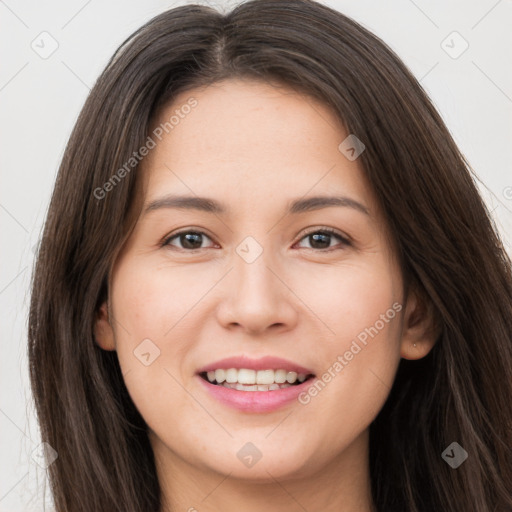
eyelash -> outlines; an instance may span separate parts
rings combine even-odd
[[[314,234],[324,234],[331,235],[337,238],[341,241],[340,247],[337,248],[317,249],[305,247],[307,249],[317,252],[330,252],[334,250],[338,250],[352,245],[349,239],[338,232],[338,231],[328,227],[320,227],[322,228],[317,228],[308,232],[304,233],[298,242]],[[196,251],[200,251],[205,248],[190,249],[178,248],[171,246],[170,243],[173,239],[178,238],[180,235],[189,234],[203,235],[212,240],[204,231],[194,230],[189,228],[173,234],[165,238],[160,245],[160,247],[172,247],[177,250],[191,253],[195,253]]]

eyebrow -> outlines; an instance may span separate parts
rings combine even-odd
[[[226,214],[228,209],[216,200],[206,197],[168,195],[164,197],[156,199],[147,204],[144,214],[163,208],[170,208],[190,210],[190,209],[202,211],[215,214]],[[313,197],[297,199],[288,204],[287,214],[297,214],[329,207],[346,207],[354,209],[366,215],[370,215],[367,207],[355,200],[348,197],[340,196],[315,196]]]

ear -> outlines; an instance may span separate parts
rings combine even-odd
[[[437,323],[434,307],[430,300],[422,294],[418,293],[417,287],[407,295],[408,296],[404,313],[400,354],[402,358],[412,360],[420,359],[426,356],[433,347],[437,340],[440,333]]]
[[[97,312],[94,328],[94,334],[96,343],[103,349],[109,351],[115,350],[115,344],[114,333],[109,319],[107,302],[105,301]]]

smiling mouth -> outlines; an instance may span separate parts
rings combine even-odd
[[[292,371],[280,370],[257,370],[229,368],[230,369],[218,369],[214,371],[202,372],[198,374],[201,378],[210,384],[224,387],[241,391],[274,391],[300,385],[314,377],[314,374],[297,373]]]

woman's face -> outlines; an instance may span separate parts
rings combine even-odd
[[[96,324],[97,341],[106,350],[116,350],[129,394],[149,427],[152,446],[159,460],[168,460],[169,468],[190,467],[246,479],[299,478],[366,452],[368,427],[386,401],[401,356],[414,358],[424,354],[406,336],[401,274],[386,236],[386,226],[348,140],[339,148],[348,135],[326,106],[289,90],[255,82],[228,80],[178,96],[155,123],[151,147],[141,164],[146,181],[144,208],[134,230],[116,261],[112,274],[108,318],[104,306]],[[202,371],[208,369],[210,378],[236,380],[244,390],[207,382]]]

